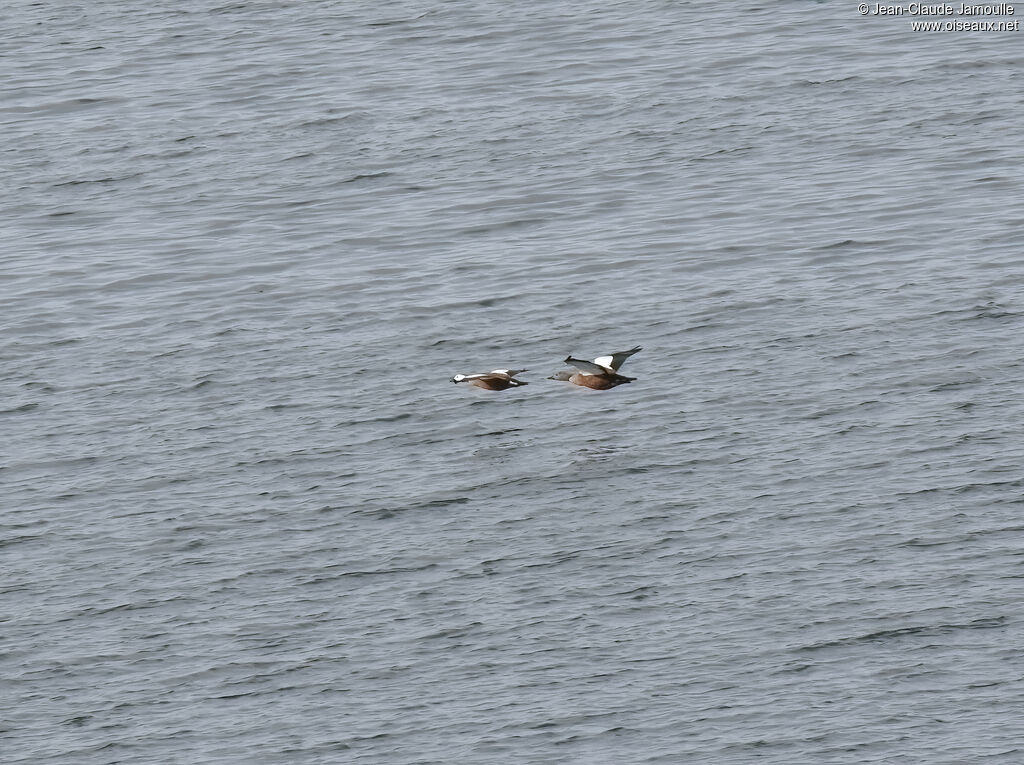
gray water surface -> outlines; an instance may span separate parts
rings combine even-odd
[[[780,763],[1017,763],[1022,761],[1024,530],[1024,173],[1021,33],[912,33],[909,18],[860,17],[853,3],[693,4],[689,3],[313,2],[32,4],[18,0],[1,10],[0,401],[0,666],[4,763]],[[622,370],[638,381],[602,393],[547,380],[567,354],[586,358],[643,345]],[[522,366],[529,386],[496,394],[449,383],[451,375]]]

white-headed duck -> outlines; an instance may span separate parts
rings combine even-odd
[[[486,373],[481,373],[466,375],[457,373],[450,381],[454,383],[468,382],[475,386],[489,390],[499,391],[514,387],[525,386],[527,382],[514,379],[516,375],[529,371],[524,369],[520,370],[499,369]]]

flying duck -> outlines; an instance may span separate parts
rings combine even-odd
[[[563,362],[575,367],[577,371],[561,371],[556,373],[548,379],[570,382],[577,385],[600,390],[610,389],[618,385],[631,382],[636,379],[618,374],[618,369],[630,356],[643,349],[639,346],[627,351],[617,352],[596,358],[592,362],[568,357]]]
[[[525,369],[519,370],[499,369],[486,373],[481,373],[466,375],[457,373],[450,381],[454,383],[468,382],[475,386],[489,390],[503,390],[528,384],[527,382],[514,379],[515,375],[529,371]]]

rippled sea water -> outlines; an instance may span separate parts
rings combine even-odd
[[[860,17],[853,3],[694,3],[306,2],[37,4],[17,0],[0,11],[3,74],[0,234],[0,514],[2,759],[11,763],[1020,763],[1024,673],[1024,437],[1024,151],[1019,140],[1024,33],[912,33],[909,18]],[[642,344],[623,370],[638,381],[603,393],[547,380],[567,354],[589,357]],[[448,383],[453,373],[526,366],[528,387],[496,394]]]

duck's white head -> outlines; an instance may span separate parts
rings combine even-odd
[[[451,378],[451,382],[456,383],[460,382],[466,379],[468,376],[460,373],[455,375]]]

